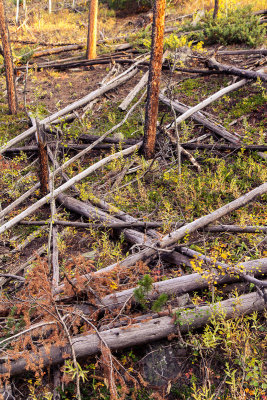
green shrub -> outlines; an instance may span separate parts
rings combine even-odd
[[[123,10],[127,8],[130,10],[133,8],[142,10],[141,9],[144,7],[151,7],[151,0],[137,0],[133,2],[133,0],[102,0],[102,2],[108,4],[109,7],[116,10]]]
[[[237,44],[246,44],[249,46],[254,47],[263,43],[266,32],[264,26],[259,24],[259,18],[253,14],[250,6],[239,8],[229,11],[227,15],[223,14],[219,15],[217,19],[213,21],[212,15],[208,13],[203,22],[199,24],[198,28],[203,29],[202,31],[193,33],[190,37],[192,39],[203,40],[205,44],[212,44],[219,43],[224,45]]]

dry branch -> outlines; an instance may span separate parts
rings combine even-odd
[[[175,318],[171,315],[154,319],[140,323],[121,328],[115,328],[101,332],[101,339],[98,334],[94,333],[72,337],[71,341],[73,349],[77,358],[86,357],[96,354],[100,351],[101,340],[105,341],[108,347],[112,350],[117,350],[132,346],[141,345],[165,338],[171,334],[177,332],[177,327],[175,322]],[[210,319],[215,317],[227,319],[250,313],[264,310],[265,306],[263,299],[256,293],[252,293],[236,298],[232,298],[215,304],[182,311],[178,308],[179,314],[178,320],[180,332],[184,333],[194,329],[200,328],[209,323]],[[35,352],[30,354],[30,358],[37,367],[45,368],[49,365],[54,365],[63,362],[66,358],[66,354],[71,355],[71,347],[68,345],[63,347],[59,347],[53,346],[48,350],[43,347],[39,348],[38,353]],[[11,376],[18,375],[26,371],[27,363],[23,357],[15,361],[10,358],[6,357],[0,360],[0,374],[9,373]]]
[[[228,225],[216,225],[214,226],[208,226],[203,229],[206,232],[214,232],[212,233],[219,232],[223,232],[228,233],[226,232],[233,233],[267,233],[267,226],[248,226]]]
[[[247,50],[228,50],[218,51],[217,54],[220,55],[253,55],[253,54],[265,56],[267,55],[267,49],[253,49],[249,50],[245,49]]]
[[[216,143],[212,144],[192,143],[183,143],[182,146],[187,149],[193,150],[197,149],[204,150],[212,150],[217,151],[215,150],[228,151],[226,150],[234,151],[239,150],[262,151],[267,151],[267,145],[249,145],[243,144],[245,145],[226,144]]]
[[[63,192],[69,188],[74,184],[78,182],[101,167],[107,163],[120,157],[128,155],[139,149],[141,145],[141,141],[140,143],[122,151],[111,155],[99,161],[72,178],[70,180],[54,190],[54,197],[56,198],[59,194]],[[44,197],[12,219],[4,224],[0,228],[0,234],[11,228],[19,222],[34,212],[49,201],[51,198],[51,192]]]
[[[219,63],[214,57],[213,57],[208,60],[207,61],[207,65],[211,68],[221,71],[225,73],[238,76],[243,78],[250,79],[256,79],[260,78],[263,81],[267,81],[267,75],[263,72],[255,71],[240,69],[236,67]]]
[[[150,300],[157,298],[162,292],[169,295],[174,294],[179,295],[187,293],[191,291],[204,289],[210,286],[210,279],[209,273],[203,275],[196,273],[188,275],[154,283],[153,288],[146,298]],[[240,269],[244,275],[244,272],[258,276],[262,276],[267,274],[267,258],[262,258],[264,259],[252,260],[244,263],[240,263],[232,268],[232,271],[235,271],[235,276],[233,273],[228,275],[218,273],[216,276],[216,285],[220,285],[232,282],[240,281]],[[135,288],[131,288],[123,291],[110,294],[101,299],[101,304],[107,307],[119,307],[133,297]],[[197,258],[192,260],[195,264],[197,262]]]
[[[194,232],[204,227],[228,214],[233,211],[247,204],[252,201],[258,196],[265,194],[267,191],[267,183],[265,183],[260,186],[256,188],[235,200],[225,205],[211,213],[199,218],[196,220],[183,226],[175,231],[174,231],[162,238],[160,242],[154,241],[153,248],[145,249],[136,254],[134,254],[119,262],[111,265],[97,272],[102,273],[108,272],[116,268],[121,268],[130,266],[135,265],[138,261],[147,259],[156,254],[160,250],[172,245],[180,240],[185,236]]]
[[[233,134],[229,132],[222,126],[213,122],[212,122],[202,114],[199,112],[197,112],[190,116],[193,120],[209,129],[210,131],[232,143],[237,144],[240,142],[240,136],[236,134]],[[162,102],[170,107],[172,106],[176,111],[180,113],[185,113],[188,109],[189,111],[189,107],[183,105],[179,102],[177,100],[173,101],[169,99],[162,94],[160,94],[159,98]]]
[[[39,122],[42,124],[49,124],[58,118],[63,116],[78,108],[83,106],[96,98],[117,87],[125,82],[134,76],[138,71],[137,69],[133,68],[126,74],[122,76],[118,76],[116,80],[111,82],[92,92],[81,99],[67,106],[63,109],[55,113]],[[36,132],[36,127],[34,126],[29,129],[8,142],[0,148],[0,155],[7,149],[11,147],[22,140],[30,136]]]
[[[143,88],[147,83],[148,79],[148,72],[146,72],[138,83],[133,89],[126,97],[123,101],[119,106],[119,109],[123,111],[125,111],[134,98]]]

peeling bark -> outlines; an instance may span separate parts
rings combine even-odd
[[[88,33],[87,41],[87,45],[86,58],[90,60],[91,59],[95,59],[96,57],[97,32],[97,24],[98,4],[98,0],[92,0],[90,1],[89,12]]]
[[[147,98],[145,118],[144,137],[144,142],[142,147],[142,151],[147,159],[153,158],[155,149],[156,131],[158,111],[159,94],[160,84],[160,79],[162,66],[163,50],[164,29],[165,15],[166,0],[155,0],[154,4],[153,13],[152,38],[151,60],[150,62],[148,83]]]

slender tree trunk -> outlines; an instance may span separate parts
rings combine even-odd
[[[159,96],[160,80],[162,65],[163,48],[164,30],[165,14],[166,0],[155,0],[153,8],[152,42],[151,57],[149,72],[147,96],[147,100],[145,117],[144,140],[142,150],[147,159],[154,157],[156,134]]]
[[[214,0],[214,8],[213,15],[213,19],[216,19],[218,13],[219,7],[219,0]]]
[[[95,59],[96,57],[96,53],[97,33],[97,25],[98,5],[98,0],[90,0],[89,11],[88,33],[87,44],[86,59]]]
[[[19,12],[20,0],[17,0],[16,3],[16,25],[19,25]]]
[[[50,15],[52,11],[52,0],[48,0],[48,11]]]
[[[0,0],[0,32],[2,40],[4,59],[6,78],[7,90],[9,110],[10,114],[16,114],[17,110],[17,100],[15,84],[13,65],[12,54],[10,46],[8,28],[6,20],[4,4],[4,0]]]

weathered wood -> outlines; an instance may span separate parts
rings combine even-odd
[[[31,57],[33,58],[37,58],[54,54],[58,54],[64,52],[72,51],[82,49],[84,48],[84,45],[80,44],[72,44],[74,45],[70,45],[60,46],[44,50],[35,50]]]
[[[112,271],[113,269],[127,267],[135,264],[139,261],[148,259],[162,249],[167,248],[171,246],[177,242],[185,236],[205,227],[211,223],[217,220],[254,200],[258,196],[265,194],[267,191],[267,183],[265,183],[249,192],[235,200],[223,206],[216,210],[211,213],[199,218],[191,223],[186,224],[182,227],[166,235],[158,242],[154,240],[154,246],[143,250],[136,254],[134,254],[121,261],[118,265],[118,263],[113,264],[101,270],[100,269],[101,273]]]
[[[15,82],[14,73],[12,54],[9,39],[9,34],[5,11],[4,0],[0,0],[0,32],[2,41],[4,61],[7,90],[9,110],[10,114],[17,114],[17,98]]]
[[[102,210],[87,203],[77,200],[72,197],[62,194],[57,197],[57,201],[68,209],[91,220],[100,221],[108,225],[108,224],[121,225],[120,220],[116,217],[109,214]],[[152,241],[152,237],[156,237],[155,236],[153,231],[152,234],[150,229],[147,230],[145,234],[139,231],[134,230],[130,227],[123,228],[123,235],[126,240],[127,241],[132,244],[137,244],[141,246],[151,246],[153,242]],[[167,259],[167,261],[174,264],[190,266],[190,260],[186,257],[181,257],[180,253],[174,251],[169,254],[163,254],[161,255],[163,259]],[[137,220],[127,215],[127,224],[133,224]],[[98,271],[101,274],[109,270],[110,266]],[[161,236],[155,232],[157,239]]]
[[[191,118],[198,123],[199,123],[208,129],[213,133],[214,133],[218,136],[222,137],[228,141],[232,143],[237,144],[240,142],[240,136],[236,134],[233,134],[229,132],[222,126],[213,122],[212,122],[201,113],[197,112],[193,114],[192,113]],[[162,94],[160,94],[159,97],[160,101],[169,106],[170,107],[172,106],[176,111],[180,113],[184,113],[188,110],[190,109],[190,108],[182,104],[176,100],[171,100]]]
[[[229,225],[217,225],[213,226],[208,226],[203,229],[206,232],[211,232],[216,233],[214,232],[237,233],[267,233],[267,226],[247,226]]]
[[[252,54],[266,56],[267,54],[267,49],[248,49],[244,50],[220,50],[216,53],[219,55],[254,55]]]
[[[120,151],[122,152],[115,153],[99,161],[72,178],[70,180],[54,190],[53,196],[56,198],[57,196],[69,188],[74,184],[78,182],[101,167],[107,163],[120,157],[128,155],[139,149],[141,145],[141,143],[133,146],[127,149]],[[30,215],[51,199],[52,195],[53,194],[49,193],[47,195],[29,207],[21,213],[4,224],[0,228],[0,234],[11,228],[26,217]]]
[[[208,67],[224,72],[231,75],[235,75],[243,78],[250,79],[256,79],[260,78],[262,81],[266,82],[267,80],[267,74],[263,72],[248,70],[241,69],[230,65],[227,65],[219,63],[213,56],[212,58],[208,59],[207,62]]]
[[[80,228],[84,228],[107,229],[113,229],[136,228],[143,228],[145,229],[162,227],[165,224],[162,222],[128,222],[106,223],[99,224],[95,223],[91,223],[77,222],[67,221],[53,220],[53,224],[61,226],[68,226]],[[35,226],[44,226],[50,223],[46,221],[22,221],[18,224],[22,225]]]
[[[151,56],[150,61],[148,82],[147,99],[145,115],[144,138],[142,149],[142,151],[147,159],[153,158],[155,149],[156,132],[157,126],[158,107],[160,84],[160,79],[162,67],[163,46],[164,32],[165,14],[166,0],[155,0],[153,6],[152,42],[151,47]]]
[[[73,337],[71,341],[77,358],[86,357],[96,354],[100,351],[101,338],[111,350],[119,350],[131,346],[143,345],[158,340],[168,337],[172,333],[176,333],[177,329],[175,319],[172,315],[153,319],[141,323],[137,323],[128,327],[116,328],[101,332],[101,337],[95,333]],[[256,293],[252,293],[238,297],[233,298],[210,305],[182,311],[178,308],[179,314],[178,320],[180,332],[184,333],[201,327],[209,323],[210,319],[215,317],[227,319],[250,313],[254,311],[263,311],[265,307],[264,300]],[[30,353],[30,358],[33,363],[41,368],[44,368],[49,365],[54,365],[64,361],[67,355],[71,356],[71,349],[69,345],[62,347],[53,346],[48,350],[43,347],[38,348],[38,352]],[[22,357],[18,360],[14,360],[10,357],[6,356],[0,360],[0,374],[8,373],[12,376],[21,374],[26,371],[27,365],[26,359]],[[174,316],[176,310],[173,310]]]
[[[208,278],[208,274],[201,274],[195,273],[175,278],[153,283],[153,288],[147,296],[147,299],[152,300],[157,298],[162,293],[169,295],[173,294],[180,295],[196,290],[201,290],[209,287],[210,283]],[[224,273],[220,273],[216,274],[216,285],[222,285],[227,283],[240,281],[240,276],[238,276],[241,270],[243,274],[246,273],[252,274],[256,276],[261,277],[267,274],[267,258],[262,258],[264,259],[253,260],[238,264],[231,269],[235,272],[235,276],[233,273],[228,275]],[[131,288],[120,292],[116,292],[106,296],[101,299],[101,305],[108,307],[118,307],[122,305],[133,297],[135,288]],[[191,262],[197,263],[198,259],[194,258]]]
[[[222,89],[210,96],[200,103],[193,107],[189,109],[176,119],[176,124],[180,124],[188,118],[198,111],[199,111],[207,106],[220,98],[228,93],[240,88],[246,84],[248,80],[244,79],[242,80],[237,82],[226,87]],[[168,127],[171,127],[175,124],[171,123]]]
[[[239,150],[260,151],[267,151],[267,145],[250,145],[242,144],[238,145],[232,144],[226,144],[216,143],[212,144],[194,143],[183,143],[182,146],[187,149],[193,150],[197,149],[204,150],[212,150],[217,151],[215,150],[224,151],[230,150],[231,151]]]
[[[123,76],[118,76],[116,80],[101,87],[92,92],[81,99],[67,106],[61,110],[49,116],[40,122],[40,124],[49,124],[58,118],[63,116],[78,108],[83,106],[98,97],[115,88],[119,86],[134,76],[138,71],[135,67],[128,72],[128,73]],[[36,127],[34,126],[29,129],[21,134],[12,139],[7,143],[0,148],[0,155],[7,149],[11,147],[22,140],[23,140],[30,136],[36,132]]]
[[[119,106],[119,109],[123,111],[125,111],[129,105],[133,100],[136,95],[140,92],[147,83],[148,79],[148,72],[146,72],[138,83],[126,97],[123,101]]]

